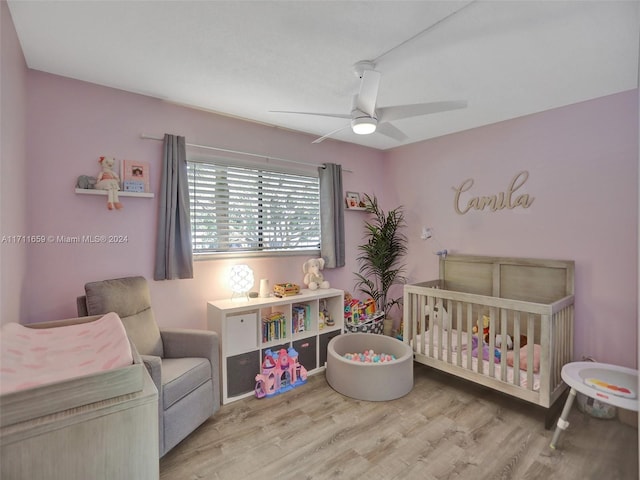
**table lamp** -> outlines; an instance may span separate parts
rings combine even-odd
[[[232,299],[237,295],[245,296],[248,301],[249,297],[248,293],[254,285],[254,278],[252,269],[247,264],[239,264],[232,267],[230,272],[229,281],[232,292]]]

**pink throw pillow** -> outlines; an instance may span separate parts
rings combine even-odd
[[[538,373],[540,369],[541,346],[537,344],[534,344],[533,357],[534,362],[533,367],[533,372]],[[526,345],[520,349],[520,370],[526,371],[527,367],[528,345]],[[513,367],[514,361],[514,352],[510,350],[507,354],[507,365]]]

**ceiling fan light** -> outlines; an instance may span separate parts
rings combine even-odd
[[[365,135],[370,134],[375,132],[377,125],[377,120],[372,117],[361,117],[352,119],[351,123],[353,132],[360,135]]]

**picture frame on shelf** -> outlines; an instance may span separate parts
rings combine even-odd
[[[148,162],[131,160],[122,160],[121,171],[122,190],[124,191],[140,193],[146,192],[146,193],[150,192],[149,184],[150,170],[150,166]]]
[[[347,208],[360,208],[361,201],[359,192],[351,192],[347,191],[345,199]]]

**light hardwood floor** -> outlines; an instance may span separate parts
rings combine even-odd
[[[550,450],[549,445],[553,431],[544,429],[542,413],[528,404],[415,363],[415,385],[411,393],[400,399],[388,402],[364,402],[345,397],[331,389],[322,373],[310,377],[308,383],[289,392],[267,399],[249,398],[227,405],[160,461],[161,480],[330,479],[402,480],[421,479],[460,479],[629,480],[638,479],[638,430],[615,420],[600,420],[581,413],[574,407],[569,418],[571,425],[561,438],[558,451]]]

